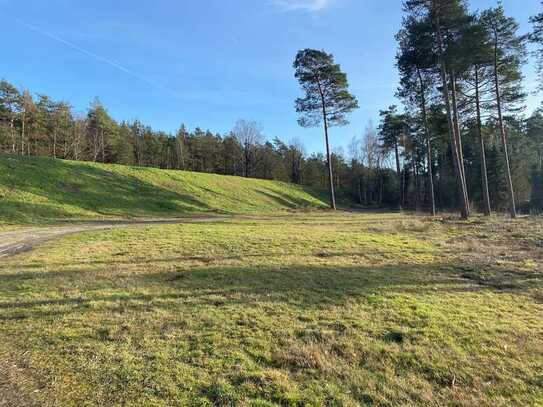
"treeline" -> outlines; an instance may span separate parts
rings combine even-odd
[[[534,34],[527,35],[519,33],[519,24],[500,6],[475,13],[470,12],[466,0],[407,0],[403,3],[405,14],[401,30],[397,35],[399,46],[397,64],[401,79],[398,96],[403,102],[405,111],[400,114],[394,106],[381,113],[380,146],[384,157],[391,153],[399,182],[397,195],[399,207],[408,202],[417,206],[422,201],[434,214],[439,207],[452,206],[461,208],[463,218],[469,217],[473,207],[488,215],[494,210],[508,210],[514,218],[519,204],[526,210],[541,209],[541,153],[543,142],[541,110],[528,119],[524,119],[526,93],[523,87],[522,67],[528,56],[526,45],[529,40],[541,44],[541,15],[532,19],[535,25]]]
[[[68,103],[55,101],[44,95],[32,96],[28,90],[21,92],[7,81],[0,81],[0,149],[1,153],[31,156],[47,156],[60,159],[77,160],[203,172],[256,178],[281,180],[301,184],[322,185],[322,156],[305,157],[302,144],[295,142],[287,144],[276,138],[272,141],[265,141],[258,123],[240,120],[229,134],[222,135],[198,129],[189,132],[183,124],[175,135],[154,130],[138,121],[117,123],[97,99],[93,102],[85,115],[77,115]]]
[[[7,154],[48,156],[58,158],[202,172],[279,180],[321,188],[335,187],[340,195],[365,206],[386,206],[425,210],[431,212],[460,207],[465,218],[474,210],[486,213],[493,211],[539,211],[543,210],[543,110],[536,111],[529,119],[524,116],[526,95],[521,70],[528,57],[526,46],[529,41],[543,46],[543,15],[533,17],[534,32],[528,35],[519,33],[519,25],[499,7],[476,13],[470,12],[467,3],[461,0],[406,0],[404,4],[405,14],[403,25],[397,36],[399,47],[397,61],[401,82],[398,93],[404,109],[393,106],[383,110],[377,127],[369,124],[365,132],[351,142],[347,152],[337,148],[330,155],[331,171],[326,154],[305,154],[303,145],[297,141],[266,140],[258,123],[240,120],[228,134],[217,134],[197,128],[190,131],[183,125],[175,135],[157,131],[139,122],[116,122],[96,99],[85,114],[76,114],[68,103],[56,101],[45,95],[33,95],[27,90],[20,91],[5,80],[0,83],[0,152]],[[310,69],[325,69],[337,83],[334,97],[324,101],[331,106],[338,105],[345,112],[357,107],[354,99],[346,103],[346,77],[328,54],[317,55],[307,50],[300,55],[297,77],[305,87],[306,98],[299,100],[298,111],[320,109]],[[342,110],[332,110],[330,124],[343,122]],[[543,51],[537,51],[537,56],[543,68]]]
[[[116,123],[98,101],[94,102],[86,115],[76,115],[66,103],[54,101],[40,94],[34,101],[26,91],[21,94],[4,80],[0,85],[0,152],[7,154],[47,156],[56,158],[203,172],[278,180],[322,188],[328,188],[327,163],[324,154],[307,155],[301,142],[285,143],[277,138],[266,142],[257,123],[240,120],[229,134],[223,135],[197,129],[189,132],[183,125],[175,135],[155,131],[137,121]],[[427,180],[426,147],[416,116],[398,113],[396,107],[383,111],[382,124],[377,128],[370,124],[361,136],[352,140],[347,151],[336,149],[332,156],[334,183],[341,197],[366,206],[397,206],[399,201],[404,208],[430,209],[430,192]],[[538,208],[543,202],[543,180],[541,173],[543,138],[543,114],[537,111],[529,120],[508,121],[513,179],[520,201],[527,203],[533,195],[539,199]],[[456,206],[458,201],[455,189],[455,178],[443,114],[434,106],[428,119],[433,133],[432,165],[434,172],[436,205],[438,209],[450,209]],[[494,124],[490,122],[482,127],[487,139],[486,151],[490,196],[494,210],[506,210],[508,202],[503,183],[504,173],[500,143]],[[476,181],[480,177],[479,152],[475,131],[468,129],[464,141],[468,179],[475,181],[469,185],[473,200],[480,209],[482,200],[481,187]],[[401,131],[393,126],[407,126]]]

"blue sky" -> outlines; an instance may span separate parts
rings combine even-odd
[[[394,37],[401,24],[401,0],[165,0],[145,1],[123,0],[25,0],[0,0],[0,11],[4,17],[0,30],[4,39],[0,76],[19,86],[69,102],[79,111],[84,112],[93,98],[98,95],[115,119],[138,119],[158,130],[175,131],[183,122],[191,129],[197,126],[221,133],[229,132],[238,118],[260,121],[268,138],[279,137],[286,141],[299,137],[309,152],[322,151],[322,129],[302,129],[297,124],[293,104],[300,91],[293,75],[292,62],[297,50],[308,47],[324,49],[332,53],[348,74],[352,92],[359,98],[361,109],[352,115],[350,126],[332,129],[333,146],[345,147],[354,135],[361,135],[370,119],[377,123],[379,110],[393,103],[397,79],[394,63],[396,48]],[[523,32],[531,29],[527,19],[541,10],[540,0],[502,0],[506,11],[521,23]],[[472,10],[497,4],[496,0],[470,0]],[[535,84],[534,67],[530,64],[526,69],[526,85]],[[529,106],[531,110],[540,103],[541,96],[530,96]]]

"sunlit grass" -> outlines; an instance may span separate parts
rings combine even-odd
[[[0,225],[54,223],[64,219],[78,220],[150,217],[172,217],[190,214],[225,214],[287,212],[294,209],[317,209],[326,207],[326,194],[300,186],[280,182],[188,172],[58,160],[28,157],[0,156]]]
[[[541,279],[542,222],[534,219],[462,222],[396,215],[308,214],[266,219],[235,219],[210,223],[131,228],[79,234],[0,263],[0,365],[9,367],[0,376],[0,392],[21,403],[38,402],[47,405],[113,405],[286,406],[428,405],[489,406],[534,405],[543,401],[543,294]]]

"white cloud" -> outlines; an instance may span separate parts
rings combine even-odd
[[[284,11],[294,11],[299,10],[303,11],[316,12],[321,10],[327,7],[331,2],[331,0],[271,0],[274,5]]]

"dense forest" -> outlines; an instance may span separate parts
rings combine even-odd
[[[430,211],[460,208],[465,218],[474,210],[488,214],[492,211],[535,212],[543,208],[543,109],[528,116],[524,105],[527,93],[537,90],[523,87],[522,68],[531,55],[527,49],[529,43],[534,43],[534,53],[543,74],[543,14],[533,17],[533,33],[521,33],[517,22],[507,15],[501,6],[475,13],[471,12],[467,3],[460,0],[409,0],[404,3],[404,24],[397,35],[398,48],[397,65],[401,77],[397,97],[403,106],[384,107],[375,125],[371,123],[350,144],[347,150],[334,149],[328,161],[326,154],[308,155],[300,141],[284,142],[280,138],[266,139],[258,122],[239,120],[228,134],[219,134],[197,128],[189,131],[183,124],[175,135],[157,131],[139,122],[116,122],[97,98],[85,114],[77,115],[69,103],[17,88],[6,81],[0,82],[0,153],[28,155],[203,172],[278,180],[324,188],[335,187],[342,198],[349,198],[361,205],[398,207]],[[353,97],[352,109],[357,107]]]

